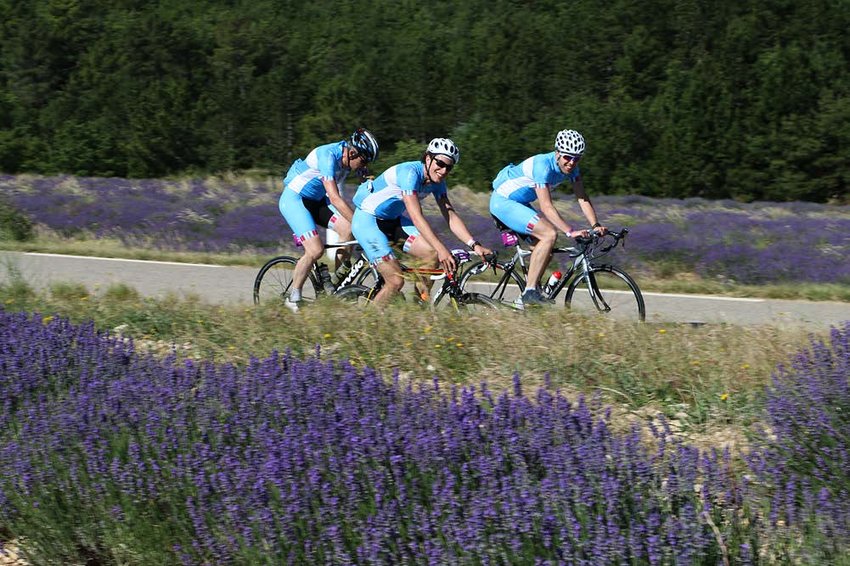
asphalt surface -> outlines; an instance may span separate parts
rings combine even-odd
[[[251,304],[254,279],[259,267],[230,267],[210,265],[14,252],[0,252],[0,282],[7,282],[18,276],[35,288],[42,288],[53,282],[78,282],[93,291],[103,290],[113,284],[123,283],[134,288],[145,296],[197,296],[208,302],[223,304]],[[850,321],[850,303],[736,298],[705,295],[679,295],[644,292],[648,322],[701,323],[725,323],[739,325],[800,325],[813,329],[822,329]]]

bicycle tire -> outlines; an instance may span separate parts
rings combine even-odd
[[[292,274],[298,259],[287,256],[278,256],[268,261],[260,270],[255,279],[253,289],[254,304],[268,303],[272,300],[283,301],[289,292],[292,284]],[[312,269],[302,290],[302,300],[312,302],[320,292],[321,286]]]
[[[365,304],[372,301],[372,294],[373,288],[367,286],[355,284],[351,284],[341,288],[334,294],[334,297],[343,301],[358,304]]]
[[[570,282],[565,295],[565,306],[575,312],[588,315],[596,315],[611,316],[618,319],[644,321],[646,315],[645,304],[641,291],[633,278],[620,268],[609,265],[591,266],[586,275],[580,273]],[[596,299],[588,286],[588,279],[595,288]],[[586,293],[576,293],[580,286],[585,289]]]
[[[377,283],[376,270],[371,266],[366,266],[358,276],[355,282],[358,285],[368,287],[372,287]]]
[[[504,306],[501,302],[486,295],[481,293],[464,293],[459,300],[455,300],[451,297],[448,297],[449,304],[457,304],[456,309],[468,312],[489,311],[498,310]]]
[[[475,292],[503,304],[512,304],[516,298],[512,293],[506,296],[508,285],[499,285],[506,271],[506,263],[497,261],[494,266],[497,279],[495,283],[486,279],[490,269],[489,264],[486,269],[482,269],[483,262],[478,261],[466,269],[460,277],[460,288],[466,292]],[[521,295],[525,287],[525,280],[517,271],[515,266],[510,272],[509,281],[518,287],[517,297]],[[480,286],[486,285],[489,291],[473,291],[467,287],[470,283]]]

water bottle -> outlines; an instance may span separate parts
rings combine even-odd
[[[544,288],[544,294],[548,296],[552,291],[556,285],[560,280],[563,274],[559,271],[554,271],[551,275],[546,284]]]
[[[320,264],[318,267],[318,272],[320,281],[325,291],[330,294],[335,291],[335,287],[331,280],[330,272],[326,264]]]
[[[336,286],[346,278],[352,269],[352,264],[348,261],[344,261],[335,271],[331,276],[331,282]]]

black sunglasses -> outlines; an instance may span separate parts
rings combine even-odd
[[[442,168],[449,172],[453,169],[454,165],[453,163],[448,163],[439,159],[435,157],[433,157],[433,159],[436,163],[439,168]]]

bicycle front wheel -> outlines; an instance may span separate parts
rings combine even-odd
[[[646,313],[644,300],[637,284],[625,271],[613,266],[605,265],[603,266],[594,266],[585,274],[580,274],[570,282],[565,295],[565,306],[578,313],[590,316],[600,315],[612,317],[621,320],[631,320],[644,321]]]
[[[260,270],[255,279],[253,290],[254,304],[267,303],[275,301],[282,302],[290,291],[292,284],[292,276],[298,259],[286,256],[279,256],[268,261]],[[312,270],[302,289],[302,299],[310,302],[314,301],[321,287]]]
[[[525,279],[513,268],[507,271],[505,262],[497,262],[491,270],[489,265],[479,261],[465,270],[460,279],[460,288],[471,294],[478,294],[501,303],[511,304],[521,295],[525,287]]]

